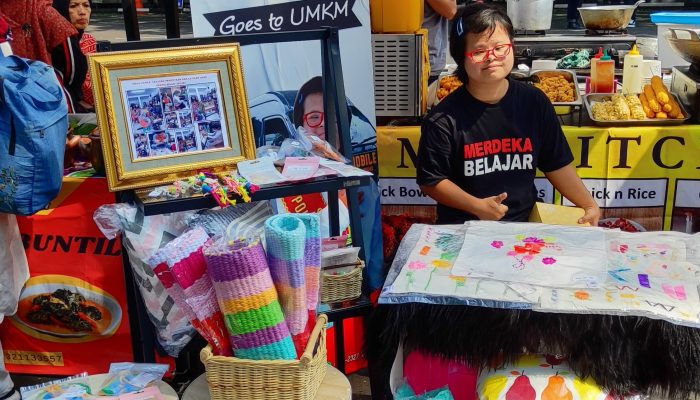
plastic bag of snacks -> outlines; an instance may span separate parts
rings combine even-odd
[[[99,394],[103,395],[114,396],[141,391],[164,376],[168,369],[168,365],[164,364],[139,364],[126,362],[124,363],[112,363],[107,378],[103,384]]]

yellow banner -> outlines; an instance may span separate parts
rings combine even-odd
[[[674,127],[635,127],[625,128],[563,127],[565,134],[575,158],[574,163],[579,175],[603,210],[604,221],[607,225],[639,230],[676,230],[686,232],[700,232],[700,125],[683,125]],[[377,134],[380,184],[383,205],[394,211],[425,214],[425,210],[412,209],[405,206],[431,206],[435,203],[421,192],[415,182],[415,165],[420,136],[420,127],[378,127]],[[536,184],[540,197],[547,202],[571,205],[566,199],[562,199],[540,172]]]

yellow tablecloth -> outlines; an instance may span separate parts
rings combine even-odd
[[[670,127],[641,127],[619,128],[584,127],[562,127],[574,155],[577,172],[603,209],[603,218],[623,218],[636,222],[647,230],[677,230],[687,232],[700,232],[700,125],[683,125]],[[393,213],[405,213],[422,216],[434,214],[434,202],[421,192],[415,182],[415,164],[420,134],[420,127],[379,127],[377,131],[378,139],[379,173],[383,207]],[[540,195],[546,202],[570,205],[553,188],[542,174],[538,173],[536,184]]]

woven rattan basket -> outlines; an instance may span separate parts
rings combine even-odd
[[[326,333],[327,318],[326,314],[320,314],[317,318],[316,324],[311,334],[309,341],[303,354],[299,360],[251,360],[213,355],[210,346],[205,347],[200,353],[200,357],[205,366],[208,386],[212,400],[256,400],[260,399],[271,400],[310,400],[314,398],[319,387],[325,376],[327,366]]]
[[[356,299],[361,296],[364,262],[358,258],[356,264],[350,264],[355,266],[353,270],[343,275],[334,275],[330,272],[334,267],[324,269],[321,273],[321,292],[320,297],[322,303],[332,303]],[[336,268],[342,266],[334,266]]]

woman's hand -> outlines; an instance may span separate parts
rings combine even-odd
[[[502,219],[508,211],[508,207],[502,203],[507,197],[507,193],[504,192],[496,196],[493,196],[481,199],[478,209],[476,211],[476,216],[481,220],[493,220],[497,221]]]
[[[600,207],[596,204],[593,205],[585,208],[584,209],[585,212],[583,217],[581,217],[578,221],[579,224],[583,224],[588,223],[592,226],[597,226],[601,215]]]

